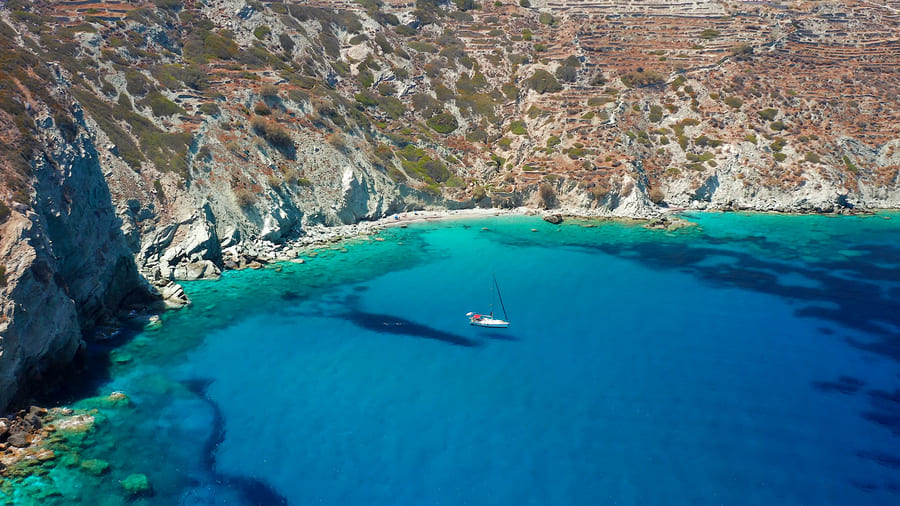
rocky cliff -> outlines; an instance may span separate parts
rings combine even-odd
[[[3,320],[0,324],[0,405],[10,400],[21,381],[74,357],[85,335],[131,305],[162,299],[174,306],[186,302],[177,281],[217,276],[222,270],[276,257],[280,248],[322,227],[351,224],[413,209],[524,206],[565,209],[592,215],[652,217],[667,207],[825,212],[897,207],[900,202],[900,42],[900,5],[890,2],[581,1],[302,0],[280,3],[237,0],[10,1],[0,4],[0,257]]]

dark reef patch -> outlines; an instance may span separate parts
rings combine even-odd
[[[260,480],[244,476],[238,476],[228,475],[216,472],[215,459],[215,454],[218,447],[224,440],[226,434],[224,417],[218,405],[210,399],[207,391],[211,381],[202,379],[184,381],[186,387],[209,405],[213,414],[213,420],[210,436],[204,444],[202,456],[204,466],[213,477],[217,486],[236,493],[246,504],[255,506],[284,505],[288,504],[286,498],[277,493],[272,487]]]
[[[857,393],[866,383],[856,378],[845,376],[840,376],[837,381],[814,381],[813,386],[824,392],[834,392],[849,395]]]

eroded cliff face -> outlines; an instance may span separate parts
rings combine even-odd
[[[5,284],[2,288],[2,314],[0,324],[0,406],[6,407],[20,391],[26,380],[35,381],[43,370],[72,361],[82,340],[75,302],[66,292],[65,282],[58,275],[58,265],[48,238],[44,235],[40,216],[24,209],[12,214],[0,231],[0,259],[5,267]]]
[[[150,288],[139,275],[132,253],[126,244],[90,133],[85,127],[80,109],[75,105],[71,113],[76,122],[63,126],[55,123],[45,104],[34,103],[32,111],[42,149],[33,161],[33,191],[31,205],[18,204],[13,207],[0,235],[0,265],[5,265],[5,285],[3,289],[3,321],[0,325],[0,406],[6,406],[21,390],[23,383],[53,380],[44,375],[45,371],[71,363],[83,343],[83,338],[97,327],[113,321],[118,312],[130,307],[145,305],[153,300]]]

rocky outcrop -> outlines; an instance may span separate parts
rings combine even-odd
[[[38,380],[46,370],[73,360],[82,340],[75,302],[68,294],[66,283],[58,274],[58,263],[49,240],[42,230],[39,216],[29,210],[24,214],[14,213],[0,231],[0,260],[6,269],[5,285],[0,290],[2,294],[2,314],[0,324],[0,406],[6,407],[19,392],[24,382]]]
[[[105,323],[130,304],[143,305],[153,301],[150,288],[139,275],[132,253],[127,246],[104,177],[97,152],[83,122],[78,125],[79,133],[67,141],[47,112],[35,108],[35,119],[45,148],[34,161],[33,206],[17,206],[3,226],[0,235],[0,264],[5,266],[0,333],[0,406],[4,407],[18,395],[23,395],[23,386],[48,380],[47,370],[70,364],[94,326]],[[75,106],[74,117],[81,119],[80,110]]]

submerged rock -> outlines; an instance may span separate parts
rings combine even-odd
[[[95,418],[89,414],[79,414],[56,422],[54,426],[58,432],[71,433],[84,433],[90,431],[93,427],[95,423]]]
[[[82,462],[80,467],[90,474],[97,476],[101,475],[105,473],[109,470],[110,465],[107,461],[99,459],[90,459]]]
[[[146,475],[135,473],[120,481],[121,485],[127,493],[131,496],[145,495],[150,493],[152,490],[150,484]]]

